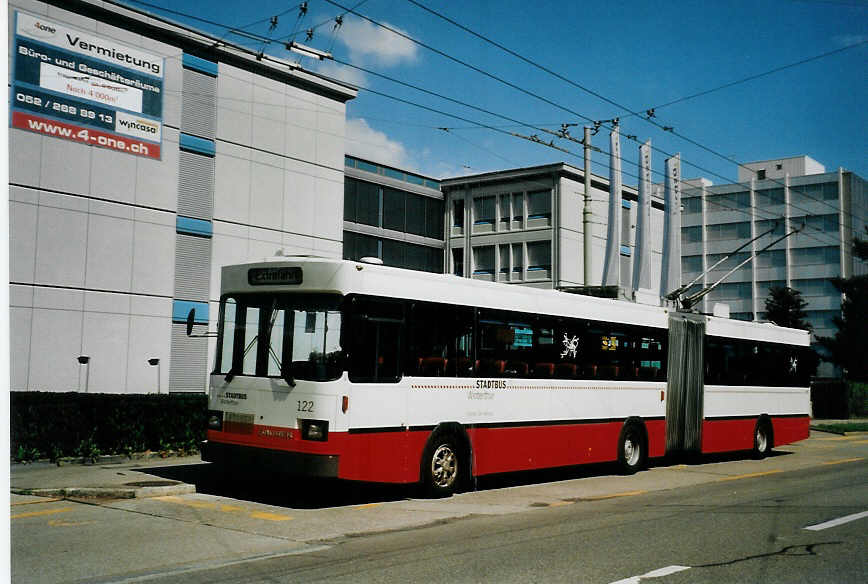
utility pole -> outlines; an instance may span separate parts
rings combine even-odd
[[[584,286],[591,286],[592,240],[593,240],[591,230],[592,220],[591,197],[591,128],[585,125],[584,130],[583,146],[584,148],[584,197],[583,220],[583,246]]]

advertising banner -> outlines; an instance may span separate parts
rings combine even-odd
[[[123,45],[116,41],[73,29],[67,26],[22,12],[15,13],[14,71],[10,103],[12,127],[155,159],[161,158],[164,58]]]

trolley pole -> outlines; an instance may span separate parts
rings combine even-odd
[[[583,282],[584,286],[591,286],[592,241],[593,241],[591,230],[592,220],[591,197],[591,128],[585,125],[584,130],[583,146],[584,148],[584,197],[583,220]]]

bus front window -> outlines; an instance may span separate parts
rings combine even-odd
[[[343,352],[340,342],[341,322],[340,297],[323,295],[258,294],[226,297],[222,301],[219,334],[218,362],[215,372],[236,375],[285,378],[290,386],[296,379],[322,381],[338,379],[343,371]]]

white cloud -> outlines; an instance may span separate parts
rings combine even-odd
[[[365,86],[367,85],[364,73],[356,69],[338,64],[333,61],[322,61],[316,65],[316,71],[321,74],[347,83],[356,87]]]
[[[383,66],[392,66],[405,62],[415,62],[418,56],[417,46],[413,42],[379,26],[357,18],[346,18],[336,38],[347,47],[350,52],[351,60],[355,62],[371,62]],[[405,34],[404,31],[390,24],[383,22],[386,26]]]
[[[392,140],[384,133],[371,128],[365,120],[361,118],[346,120],[346,130],[345,147],[348,154],[383,164],[411,171],[412,167],[406,148],[400,142]]]
[[[834,36],[832,40],[837,46],[842,47],[863,43],[868,41],[868,36],[864,35],[850,34],[840,35]]]

